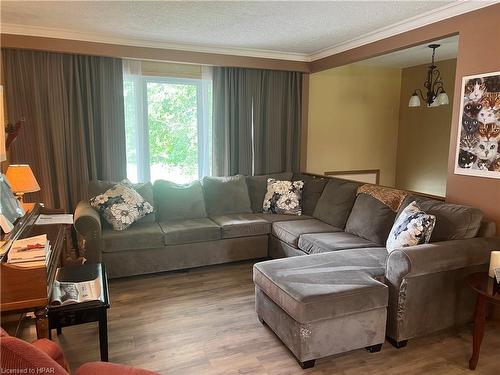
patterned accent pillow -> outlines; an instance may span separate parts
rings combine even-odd
[[[421,210],[415,201],[413,201],[403,210],[394,223],[387,240],[386,247],[389,253],[398,248],[407,247],[425,243],[428,243],[435,225],[436,219],[434,215],[427,214]]]
[[[98,211],[115,230],[124,230],[138,220],[150,213],[154,211],[153,206],[142,197],[132,186],[128,180],[124,180],[102,193],[90,199],[90,205]]]
[[[304,185],[304,181],[282,181],[269,178],[267,181],[267,190],[263,204],[263,212],[266,213],[280,214],[297,215],[302,215],[302,193]]]

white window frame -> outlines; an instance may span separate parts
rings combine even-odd
[[[143,113],[143,117],[142,121],[136,121],[137,126],[136,133],[137,167],[137,176],[139,181],[151,181],[149,138],[148,105],[147,87],[148,83],[178,84],[191,85],[196,86],[197,100],[197,117],[198,175],[199,179],[209,174],[211,159],[209,153],[209,123],[208,110],[203,110],[208,108],[208,96],[202,93],[206,89],[202,83],[202,79],[183,78],[154,76],[141,76],[142,83]]]

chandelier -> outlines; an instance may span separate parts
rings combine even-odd
[[[449,100],[443,86],[443,82],[441,80],[440,73],[434,61],[435,55],[435,50],[441,45],[437,44],[432,44],[427,47],[432,48],[432,61],[427,70],[427,78],[423,85],[427,91],[425,97],[421,89],[416,89],[412,95],[409,102],[409,107],[419,107],[421,104],[420,97],[426,103],[428,107],[432,107],[449,104]]]

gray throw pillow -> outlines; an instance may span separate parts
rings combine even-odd
[[[248,188],[251,204],[252,211],[255,213],[262,213],[264,197],[266,193],[267,187],[267,182],[268,178],[272,178],[278,180],[291,180],[292,176],[292,172],[284,172],[282,173],[277,173],[265,175],[253,176],[247,176],[246,181]]]
[[[156,180],[153,187],[155,200],[157,207],[158,221],[163,222],[173,220],[180,220],[202,218],[207,217],[202,187],[200,181],[195,181],[189,184],[183,185],[168,181],[162,180]]]
[[[123,181],[110,189],[90,199],[90,205],[98,211],[115,230],[124,230],[137,221],[148,214],[154,211],[153,206],[144,199],[133,187],[129,185],[128,181]]]
[[[385,245],[390,231],[394,222],[396,214],[392,209],[383,203],[369,195],[361,193],[357,197],[346,224],[345,231],[363,238],[380,245]]]
[[[209,216],[217,216],[240,213],[252,213],[251,205],[248,190],[247,184],[243,175],[235,175],[237,176],[221,177],[203,177],[203,189],[206,207]]]
[[[326,185],[317,203],[313,213],[313,216],[337,228],[343,229],[356,199],[357,190],[360,184],[353,182],[336,178],[331,178]]]

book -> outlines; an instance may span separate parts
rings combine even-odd
[[[12,264],[36,262],[45,261],[50,250],[50,246],[46,234],[20,239],[13,242],[8,254],[8,258],[7,263]]]
[[[50,306],[64,306],[64,305],[80,303],[90,301],[97,301],[102,300],[102,279],[98,276],[92,280],[84,281],[64,281],[64,273],[68,271],[58,267],[52,289]]]

